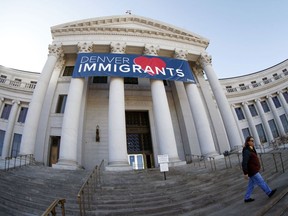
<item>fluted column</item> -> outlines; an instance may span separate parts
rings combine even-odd
[[[249,109],[247,102],[243,102],[242,105],[244,109],[245,114],[247,118],[248,124],[252,134],[250,134],[254,137],[255,145],[257,146],[261,146],[261,142],[260,141],[259,136],[254,123],[253,118]]]
[[[160,150],[160,154],[167,154],[169,158],[169,166],[174,166],[179,165],[185,163],[180,161],[178,154],[175,136],[169,107],[166,93],[164,85],[162,80],[150,79],[153,108],[156,129],[158,145]],[[158,55],[159,48],[152,45],[146,45],[145,48],[144,54],[154,56]]]
[[[194,118],[194,122],[196,129],[197,136],[199,141],[202,156],[203,155],[209,156],[219,154],[216,151],[209,122],[206,114],[204,105],[202,99],[200,95],[199,89],[196,83],[186,83],[185,86],[188,99],[190,106],[191,111]],[[179,59],[186,60],[187,60],[187,52],[180,50],[175,50],[175,55],[174,57]]]
[[[64,169],[68,169],[73,170],[79,168],[77,160],[77,147],[78,141],[80,120],[80,116],[82,101],[83,91],[85,83],[85,78],[71,78],[71,82],[69,88],[64,114],[62,126],[60,147],[59,158],[58,162],[52,165],[53,168]],[[82,43],[78,43],[78,53],[85,52],[92,52],[92,44]]]
[[[11,110],[8,120],[8,122],[5,134],[2,151],[2,157],[3,159],[8,156],[9,156],[10,151],[11,147],[11,143],[12,139],[14,126],[15,124],[16,118],[18,111],[20,103],[21,102],[17,101],[13,100],[12,103],[13,104]]]
[[[49,46],[49,53],[48,58],[46,62],[39,78],[30,103],[29,106],[26,121],[24,127],[20,148],[20,154],[34,154],[35,141],[36,139],[38,125],[43,104],[45,96],[54,68],[58,59],[63,53],[61,45],[54,44]]]
[[[0,110],[2,110],[2,107],[4,99],[3,97],[1,98],[0,99]]]
[[[125,109],[124,79],[123,77],[110,77],[109,96],[109,104],[108,125],[109,147],[109,158],[108,165],[105,170],[116,171],[128,170],[132,169],[128,162],[127,145],[126,132]],[[111,43],[111,53],[125,53],[126,44],[116,43]]]
[[[217,155],[216,151],[209,122],[206,114],[204,105],[201,98],[198,87],[195,83],[188,83],[184,86],[186,86],[186,90],[188,98],[192,113],[194,117],[194,123],[196,127],[196,130],[202,154],[208,156]]]
[[[265,131],[267,136],[268,142],[269,144],[273,139],[274,141],[273,135],[269,126],[267,119],[263,110],[263,108],[259,99],[256,99],[255,102],[256,102],[256,106],[260,116]]]
[[[278,94],[282,105],[285,111],[286,115],[288,115],[288,106],[286,101],[283,95],[283,92],[280,91],[276,93]]]
[[[269,105],[272,111],[275,122],[280,134],[281,135],[285,135],[285,131],[283,127],[282,123],[276,109],[275,105],[271,96],[267,96]]]
[[[234,118],[227,99],[218,79],[217,76],[212,67],[211,61],[211,57],[209,56],[205,53],[202,53],[200,59],[200,63],[201,63],[207,77],[216,100],[216,102],[219,108],[220,113],[222,117],[223,121],[226,131],[230,144],[231,148],[236,148],[240,146],[242,146],[242,144],[239,132],[238,133],[236,122]]]

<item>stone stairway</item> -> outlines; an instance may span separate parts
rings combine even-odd
[[[103,171],[101,177],[101,185],[97,190],[90,210],[86,211],[86,216],[118,215],[116,216],[143,215],[148,216],[203,215],[215,216],[222,215],[286,215],[288,203],[288,150],[281,150],[285,173],[283,173],[280,158],[276,155],[274,159],[271,154],[265,154],[261,156],[265,170],[260,172],[272,188],[277,187],[279,191],[269,200],[259,188],[255,188],[253,196],[256,200],[252,203],[244,203],[243,198],[247,184],[240,169],[237,154],[230,155],[230,163],[227,157],[225,162],[224,158],[213,161],[213,163],[195,160],[190,164],[169,169],[164,180],[164,174],[160,173],[159,169],[139,170],[120,172]],[[89,174],[87,170],[59,170],[38,165],[30,165],[5,172],[0,170],[0,216],[20,216],[24,215],[28,216],[41,215],[55,198],[65,198],[66,215],[70,216],[79,215],[79,207],[77,201],[77,193]],[[274,160],[277,164],[277,173],[275,166]]]
[[[114,172],[103,172],[102,181],[102,187],[97,190],[92,208],[87,214],[100,216],[105,215],[118,215],[116,216],[140,215],[162,216],[188,215],[265,215],[269,210],[273,212],[272,207],[279,209],[276,204],[282,202],[285,204],[278,204],[286,207],[288,203],[286,201],[288,190],[288,151],[283,151],[282,156],[282,161],[285,166],[286,172],[282,172],[280,157],[275,156],[275,160],[278,168],[278,172],[276,172],[273,156],[270,154],[265,154],[261,156],[265,168],[262,174],[265,179],[272,188],[277,187],[279,191],[269,200],[262,191],[256,187],[254,193],[256,200],[252,205],[242,202],[247,185],[247,181],[243,179],[243,175],[240,169],[237,155],[231,155],[230,158],[232,168],[226,169],[225,160],[221,159],[215,161],[216,170],[211,168],[210,163],[206,161],[206,169],[203,164],[194,163],[179,167],[170,168],[165,181],[162,174],[158,169],[124,172],[120,173]],[[269,206],[264,208],[262,206]]]
[[[79,208],[77,202],[77,194],[79,190],[89,173],[88,171],[82,170],[71,171],[65,170],[59,170],[48,167],[36,165],[27,166],[8,171],[9,172],[0,171],[0,215],[18,216],[27,215],[31,216],[36,215],[41,215],[54,200],[58,198],[65,198],[66,200],[65,207],[67,215],[79,215]]]

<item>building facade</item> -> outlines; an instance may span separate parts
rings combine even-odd
[[[0,110],[1,114],[0,125],[0,136],[1,158],[23,154],[33,154],[36,160],[53,167],[63,169],[76,169],[80,167],[91,169],[104,160],[106,170],[128,170],[135,166],[139,168],[150,168],[158,166],[157,155],[168,155],[170,167],[185,164],[187,155],[215,156],[242,146],[245,136],[250,134],[256,137],[256,144],[268,145],[270,141],[287,133],[287,68],[288,60],[262,71],[244,76],[224,79],[218,79],[211,62],[211,56],[206,52],[209,42],[206,38],[171,25],[147,18],[133,15],[124,15],[82,20],[52,27],[51,31],[53,39],[46,62],[40,74],[0,67]],[[195,82],[185,82],[132,77],[104,76],[77,78],[72,77],[78,53],[107,53],[131,55],[143,55],[151,58],[159,56],[187,61],[195,79]]]

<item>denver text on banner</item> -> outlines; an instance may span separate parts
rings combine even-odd
[[[73,73],[73,78],[85,77],[94,76],[107,76],[130,77],[149,78],[153,79],[168,80],[180,81],[187,82],[195,82],[194,76],[192,71],[187,61],[183,60],[176,59],[164,57],[152,56],[137,55],[129,54],[114,54],[110,53],[106,54],[100,53],[79,53],[76,62]]]

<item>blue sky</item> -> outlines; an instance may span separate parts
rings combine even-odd
[[[124,15],[127,10],[131,10],[133,14],[165,22],[198,34],[210,40],[210,44],[207,50],[212,57],[213,67],[219,78],[224,78],[244,75],[262,70],[288,59],[288,28],[287,19],[288,0],[176,0],[147,0],[143,1],[133,0],[50,0],[1,0],[0,5],[1,10],[0,17],[0,65],[23,70],[41,72],[47,58],[48,46],[52,41],[50,27],[64,23],[79,20],[103,16]]]

